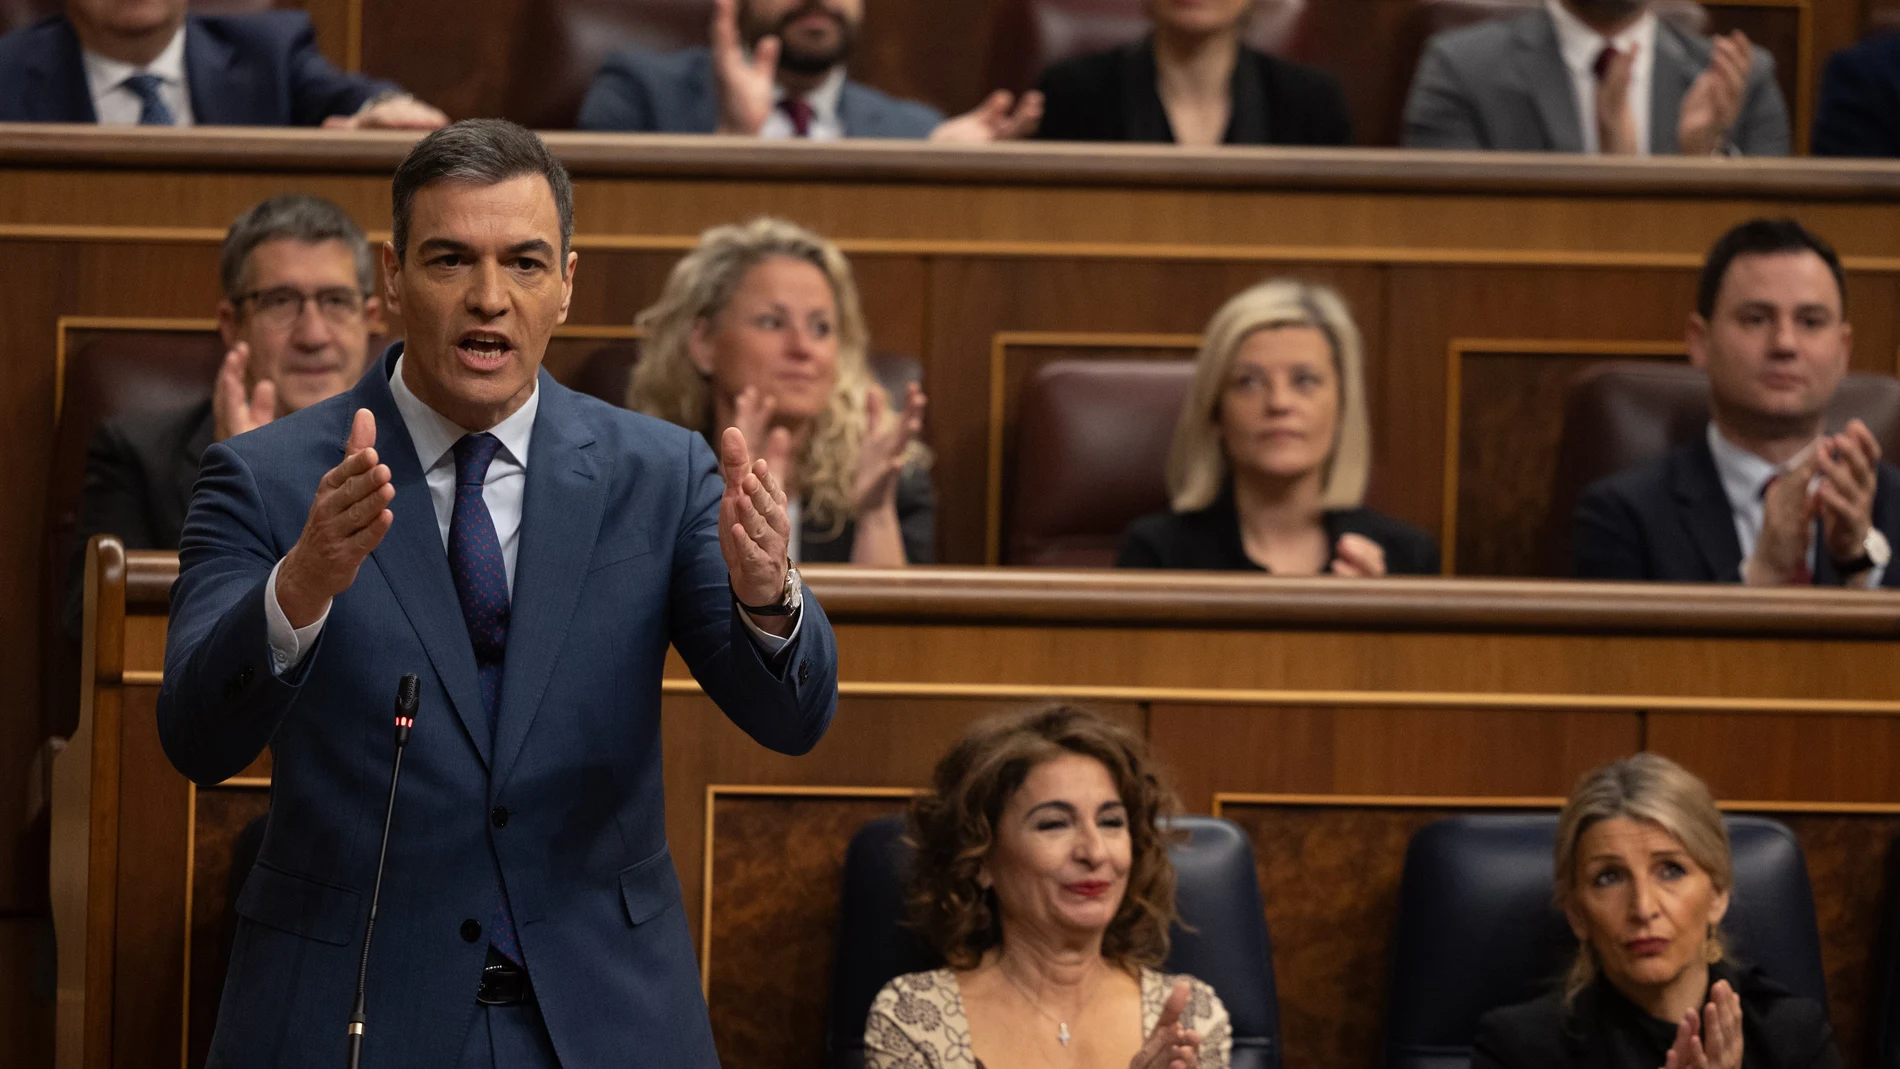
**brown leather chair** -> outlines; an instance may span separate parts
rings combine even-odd
[[[1149,20],[1145,12],[1146,0],[1007,0],[996,16],[991,45],[990,81],[993,85],[1018,91],[1032,87],[1048,65],[1076,56],[1105,50],[1139,38],[1148,32]],[[1309,0],[1255,0],[1243,31],[1247,45],[1276,56],[1294,53]]]
[[[1194,379],[1193,360],[1061,360],[1041,366],[1026,385],[1020,399],[1001,557],[1004,564],[1065,567],[1105,567],[1112,564],[1124,529],[1133,519],[1169,508],[1165,476],[1166,460],[1175,426]]]
[[[665,52],[707,43],[713,4],[708,0],[536,0],[525,5],[515,33],[514,57],[502,99],[505,117],[534,129],[566,129],[574,127],[583,98],[604,60],[614,50],[634,46]]]
[[[1546,574],[1565,577],[1571,573],[1571,531],[1576,504],[1584,489],[1599,479],[1651,461],[1705,433],[1710,415],[1706,375],[1687,365],[1646,361],[1611,361],[1590,366],[1576,376],[1568,391],[1544,534]],[[1835,430],[1856,417],[1868,425],[1888,457],[1900,456],[1900,380],[1881,374],[1851,373],[1844,379],[1828,408],[1828,429]]]

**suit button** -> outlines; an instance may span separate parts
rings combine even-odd
[[[460,929],[460,934],[464,941],[471,944],[477,942],[482,937],[482,927],[475,919],[467,919],[462,922]]]
[[[807,681],[809,674],[809,662],[801,662],[798,673],[798,683],[803,684]]]
[[[240,676],[240,686],[248,686],[252,681],[254,677],[254,672],[251,667],[247,666],[242,669]]]
[[[509,811],[504,806],[496,806],[491,813],[491,823],[497,829],[506,827],[509,817]]]

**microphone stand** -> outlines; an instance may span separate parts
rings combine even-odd
[[[406,674],[400,679],[395,705],[395,751],[377,866],[360,962],[353,1009],[349,1018],[347,1045],[347,1069],[359,1069],[366,1018],[366,984],[371,942],[377,918],[380,895],[403,755],[414,721],[419,702],[419,677],[415,674]]]

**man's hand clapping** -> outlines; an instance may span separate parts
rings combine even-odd
[[[782,43],[777,36],[766,36],[759,40],[750,57],[745,54],[737,21],[737,0],[716,0],[710,35],[713,71],[719,103],[718,134],[757,136],[773,112],[778,59]]]
[[[276,590],[278,605],[293,628],[303,628],[320,619],[332,599],[348,589],[365,559],[380,543],[393,523],[393,514],[387,507],[395,495],[389,467],[380,463],[374,445],[376,433],[374,415],[366,409],[357,410],[343,460],[321,479],[304,530],[278,568]]]
[[[764,459],[751,457],[744,434],[736,426],[724,430],[720,444],[720,466],[726,487],[719,508],[719,540],[734,595],[744,604],[763,606],[780,602],[789,565],[790,526],[784,490]],[[791,633],[792,621],[788,616],[755,621],[759,626],[782,637]]]
[[[1039,126],[1043,114],[1044,100],[1042,93],[1033,90],[1023,93],[1019,101],[1010,91],[998,89],[976,108],[940,123],[930,134],[930,141],[954,143],[984,143],[1023,139],[1033,136]]]
[[[270,380],[261,380],[247,393],[245,383],[250,356],[249,343],[239,341],[227,353],[221,365],[214,389],[213,409],[214,417],[214,441],[222,441],[268,423],[276,416],[276,386]]]
[[[1754,61],[1753,48],[1746,36],[1738,30],[1715,38],[1710,64],[1695,80],[1682,100],[1678,128],[1679,151],[1685,155],[1712,155],[1722,150],[1730,129],[1738,118],[1743,96]]]
[[[1842,432],[1822,439],[1815,448],[1814,460],[1822,479],[1816,488],[1814,507],[1821,519],[1826,550],[1834,561],[1848,561],[1860,557],[1872,524],[1872,514],[1877,485],[1877,474],[1882,452],[1878,441],[1863,422],[1857,419],[1850,421]]]

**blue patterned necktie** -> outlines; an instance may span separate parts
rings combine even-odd
[[[453,448],[456,461],[456,493],[448,540],[448,560],[478,668],[480,691],[492,738],[498,715],[510,613],[510,599],[505,564],[496,530],[483,496],[486,474],[502,444],[493,434],[483,433],[464,436]],[[489,932],[491,945],[511,961],[523,965],[513,919],[505,891],[497,903]]]
[[[164,81],[160,76],[149,73],[140,73],[129,76],[121,84],[140,98],[141,106],[139,125],[176,125],[176,117],[164,100],[159,90]]]

